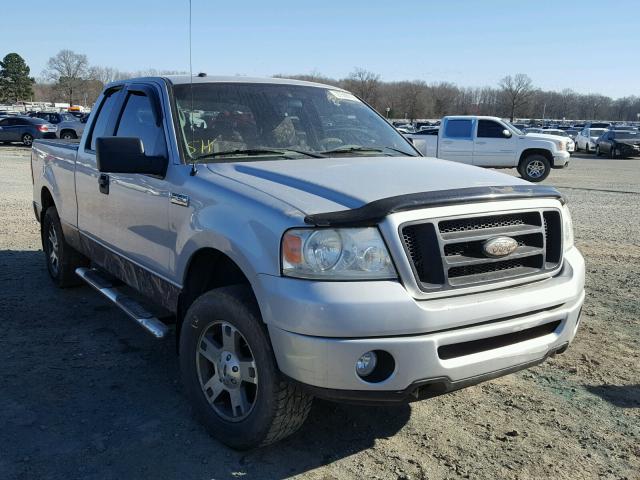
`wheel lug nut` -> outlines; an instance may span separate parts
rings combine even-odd
[[[230,361],[231,359],[231,355],[227,355],[227,361]]]
[[[233,372],[236,373],[237,373],[239,369],[238,368],[237,366],[234,366],[232,369]]]

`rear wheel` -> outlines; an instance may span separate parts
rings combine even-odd
[[[23,145],[27,146],[28,147],[32,146],[33,142],[33,137],[31,134],[27,133],[24,133],[21,138]]]
[[[311,407],[312,397],[284,378],[277,368],[272,348],[254,298],[249,287],[239,285],[216,289],[199,296],[188,310],[181,329],[180,342],[180,363],[183,382],[197,415],[207,427],[211,435],[232,448],[245,449],[273,443],[293,433],[303,424]]]
[[[46,258],[48,272],[54,282],[58,287],[62,288],[79,285],[83,282],[75,275],[75,269],[83,266],[87,266],[89,262],[86,258],[75,250],[65,241],[59,217],[56,208],[52,206],[47,209],[42,218],[41,234],[43,250]]]
[[[77,138],[76,134],[72,131],[63,131],[60,138],[66,140],[70,140],[75,139]]]
[[[549,160],[541,154],[532,154],[521,160],[518,170],[522,178],[531,182],[541,182],[549,175],[551,166]]]

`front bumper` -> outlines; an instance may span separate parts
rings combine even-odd
[[[554,162],[553,167],[557,168],[561,168],[565,166],[569,163],[570,158],[571,154],[567,151],[563,151],[561,152],[556,152],[553,156]]]
[[[416,301],[397,283],[404,296],[397,295],[391,286],[394,282],[368,282],[347,283],[309,282],[279,278],[286,286],[273,281],[269,293],[275,300],[263,312],[280,370],[287,376],[335,399],[346,399],[358,397],[404,398],[427,385],[439,385],[435,389],[436,394],[514,371],[542,361],[550,354],[563,348],[574,339],[584,298],[584,260],[575,248],[566,253],[564,267],[556,277],[520,286],[489,292],[430,300]],[[371,383],[363,380],[355,373],[355,363],[362,354],[372,350],[383,350],[391,354],[396,362],[393,373],[381,383]],[[490,340],[547,325],[557,321],[557,326],[550,333],[509,344],[492,345]],[[487,340],[487,348],[467,354],[443,356],[440,347]],[[295,284],[306,287],[306,292],[291,287]],[[354,284],[358,286],[360,294],[353,288]],[[375,284],[385,284],[386,290]]]

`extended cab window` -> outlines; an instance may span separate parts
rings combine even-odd
[[[104,99],[101,105],[92,129],[90,140],[90,149],[95,151],[96,139],[103,136],[111,136],[113,132],[109,121],[117,101],[117,91],[111,91]]]
[[[155,122],[150,99],[146,95],[135,93],[130,93],[128,97],[117,129],[116,136],[125,137],[132,137],[141,138],[145,154],[151,156],[166,156],[166,144],[163,131],[161,127],[157,126]]]
[[[451,138],[459,138],[470,139],[472,136],[472,121],[469,119],[453,119],[446,122],[445,132],[445,136]]]
[[[506,128],[504,126],[494,121],[488,120],[479,120],[478,124],[478,128],[477,137],[482,138],[505,138],[503,132]]]

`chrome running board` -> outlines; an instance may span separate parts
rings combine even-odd
[[[80,278],[112,302],[131,318],[139,325],[156,338],[160,339],[165,337],[168,332],[168,326],[161,321],[148,311],[136,300],[119,291],[110,279],[102,274],[97,269],[84,268],[78,268],[74,271]]]

